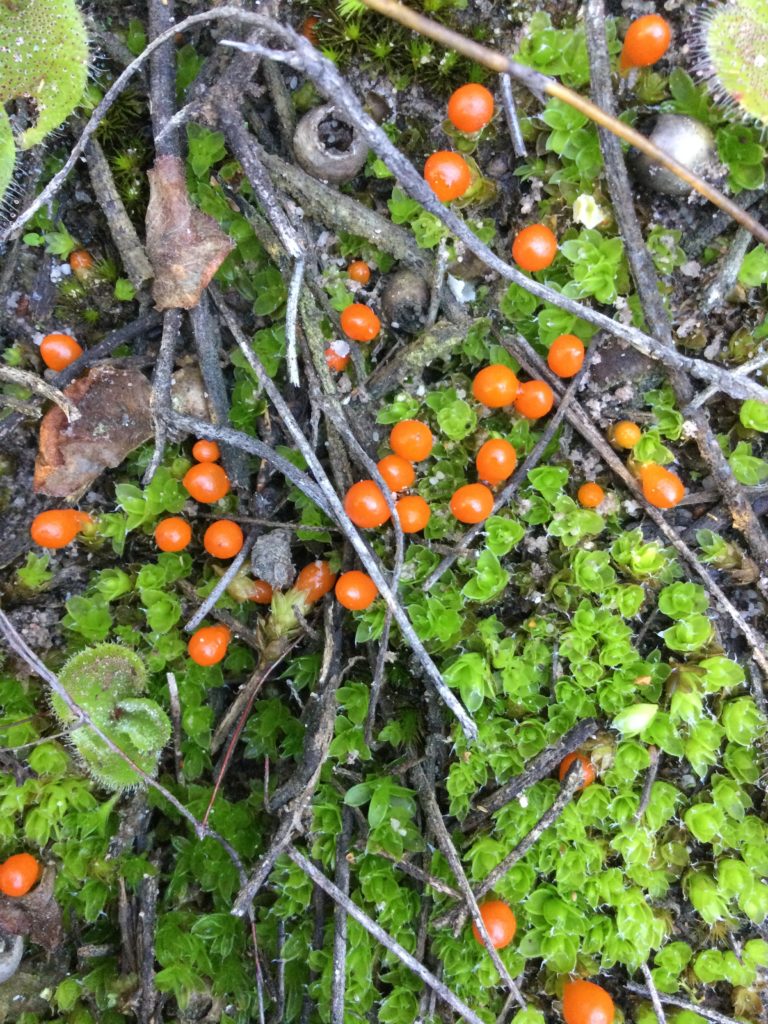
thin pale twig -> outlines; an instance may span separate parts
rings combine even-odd
[[[648,988],[652,1004],[657,1018],[658,1024],[666,1024],[666,1018],[661,1001],[650,970],[647,964],[643,963],[640,968]]]
[[[305,261],[303,257],[296,260],[289,286],[286,309],[286,358],[289,382],[296,387],[300,385],[298,361],[297,332],[298,304],[305,271]]]
[[[152,480],[163,459],[168,433],[167,415],[171,412],[172,378],[176,349],[181,323],[181,309],[168,309],[163,316],[163,331],[153,377],[150,407],[155,428],[155,443],[153,453],[142,480],[143,485],[147,486]]]
[[[72,423],[80,419],[81,415],[74,403],[61,391],[34,373],[7,365],[0,365],[0,381],[5,381],[32,391],[39,396],[56,404],[66,416],[68,421]]]
[[[741,1023],[717,1011],[708,1008],[702,1004],[695,1004],[676,996],[663,993],[658,993],[659,1002],[680,1008],[699,1015],[717,1024],[739,1024]],[[649,988],[630,981],[624,986],[627,991],[647,999],[652,997]]]
[[[194,614],[184,626],[185,631],[190,632],[196,629],[215,606],[239,571],[249,555],[257,535],[257,530],[252,530],[247,534],[241,549]]]
[[[500,78],[503,108],[514,152],[518,158],[523,159],[527,156],[527,151],[523,137],[517,112],[516,104],[511,84],[511,76],[507,73],[501,73]]]

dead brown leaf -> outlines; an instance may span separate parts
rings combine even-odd
[[[62,943],[62,920],[60,908],[53,895],[55,876],[55,870],[50,866],[45,869],[40,883],[27,895],[15,898],[0,896],[0,928],[8,934],[26,937],[51,952]]]
[[[139,371],[118,369],[103,365],[94,367],[84,376],[73,382],[64,392],[74,403],[81,415],[79,420],[69,424],[60,408],[52,407],[41,420],[38,455],[35,466],[34,488],[36,492],[56,497],[79,497],[105,469],[117,467],[128,454],[154,434],[150,410],[151,387],[146,378]]]
[[[188,193],[183,162],[176,156],[162,156],[157,159],[153,169],[149,171],[150,196],[146,217],[146,250],[154,270],[153,296],[158,310],[180,307],[187,309],[197,306],[202,292],[234,245],[215,220],[193,206]]]

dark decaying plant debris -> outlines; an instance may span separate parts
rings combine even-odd
[[[120,10],[96,0],[89,17],[104,62],[82,117],[39,158],[1,228],[0,502],[6,575],[0,586],[0,780],[3,855],[29,849],[47,867],[37,887],[20,899],[0,895],[0,1014],[8,1021],[306,1023],[561,1022],[563,982],[588,977],[611,993],[621,1019],[647,1024],[765,1024],[768,1001],[768,838],[766,782],[768,380],[765,237],[765,144],[758,130],[710,101],[690,62],[696,12],[672,10],[673,47],[660,65],[618,77],[616,40],[648,5],[527,3],[514,6],[443,0],[406,7],[384,1],[223,5],[132,0]],[[707,199],[668,200],[639,187],[623,145],[664,109],[697,117],[713,129],[720,162],[706,181],[687,181]],[[107,718],[76,704],[57,676],[69,655],[108,640],[133,647],[148,666],[148,691]],[[433,509],[424,533],[405,535],[378,466],[391,424],[411,417],[429,422],[436,444],[412,487]],[[453,489],[475,476],[474,453],[490,435],[513,439],[519,465],[495,491],[492,518],[465,528],[446,512]],[[539,422],[481,407],[471,394],[474,373],[498,361],[551,385],[556,407]],[[365,169],[337,186],[295,148],[304,115],[328,102],[335,112],[333,145],[369,147]],[[136,774],[136,789],[115,796],[91,779],[51,714],[50,693]],[[348,613],[330,594],[313,606],[292,589],[298,570],[317,559],[370,575],[379,597],[366,612]],[[440,204],[419,169],[434,149],[462,150],[482,176],[475,203]],[[43,553],[25,538],[44,497],[90,512],[94,527],[63,552]],[[446,96],[471,75],[495,92],[497,117],[477,138],[463,137],[445,121]],[[182,485],[195,438],[218,442],[232,492],[213,506],[193,502]],[[340,337],[339,312],[352,301],[371,305],[385,325],[370,346],[352,345],[349,369],[332,373],[324,353]],[[539,219],[556,231],[561,251],[551,270],[531,277],[508,257],[515,232]],[[120,728],[142,754],[141,704],[165,709],[170,739],[154,775],[132,762],[119,745]],[[366,477],[382,486],[393,521],[378,531],[356,528],[342,500],[351,483]],[[635,464],[675,461],[689,493],[667,512],[645,502]],[[61,373],[45,372],[33,342],[59,329],[77,335],[86,352]],[[218,622],[233,635],[225,661],[204,669],[186,655],[190,634]],[[572,331],[588,344],[583,368],[569,381],[555,376],[545,359],[553,337]],[[212,560],[201,544],[207,526],[224,517],[242,525],[244,545],[231,561]],[[506,900],[518,919],[514,943],[495,950],[480,911],[489,898]],[[194,541],[184,552],[159,554],[152,537],[159,521],[175,514],[191,522]],[[619,419],[637,420],[644,436],[631,456],[611,444],[606,430]],[[581,482],[596,479],[609,495],[596,512],[573,500]],[[58,266],[80,248],[96,257],[82,281]],[[353,258],[370,263],[371,283],[353,285],[344,269]],[[589,786],[578,761],[559,777],[562,758],[580,750],[598,778]],[[251,602],[254,576],[276,588],[271,606]]]

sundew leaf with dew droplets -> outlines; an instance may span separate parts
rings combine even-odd
[[[747,115],[768,125],[768,0],[739,0],[706,12],[703,28],[703,41],[708,67],[716,87],[714,91],[727,101],[732,101]]]

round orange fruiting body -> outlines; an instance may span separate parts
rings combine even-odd
[[[381,326],[380,319],[370,307],[362,303],[352,303],[343,310],[340,315],[340,322],[343,332],[351,339],[360,343],[369,343],[378,335]]]
[[[38,514],[33,520],[30,526],[30,535],[34,543],[42,547],[52,549],[60,549],[68,545],[82,530],[85,526],[93,521],[89,514],[73,509],[51,509]]]
[[[596,773],[595,768],[591,761],[584,755],[577,751],[569,754],[561,761],[559,768],[559,778],[561,782],[564,780],[572,764],[577,761],[581,764],[583,781],[579,788],[581,791],[596,781]]]
[[[390,519],[391,513],[384,496],[381,490],[373,480],[362,480],[352,485],[347,492],[344,501],[344,508],[352,522],[357,526],[366,529],[378,528]]]
[[[493,509],[493,494],[486,485],[479,483],[463,485],[455,491],[450,501],[450,509],[455,518],[459,521],[466,524],[474,524],[484,521],[491,513]]]
[[[183,485],[194,499],[202,503],[213,504],[227,495],[230,490],[230,481],[225,471],[218,463],[202,462],[194,465],[187,471],[182,481]]]
[[[81,249],[73,251],[70,255],[68,261],[71,269],[76,278],[82,282],[86,281],[92,276],[91,272],[94,265],[94,260],[91,254],[87,250]]]
[[[404,534],[409,534],[419,532],[425,528],[431,516],[431,510],[426,500],[419,495],[408,495],[399,499],[395,507],[399,523]]]
[[[61,333],[53,333],[44,337],[40,344],[40,354],[43,361],[48,368],[56,372],[62,371],[83,354],[83,349],[74,338],[69,335]]]
[[[188,652],[193,661],[204,667],[209,667],[217,664],[223,660],[226,655],[231,636],[230,629],[222,624],[199,628],[191,637],[188,644]]]
[[[614,1003],[610,995],[600,986],[582,979],[566,982],[564,987],[562,1003],[563,1007],[563,1016],[566,1024],[613,1024],[615,1013]]]
[[[314,604],[331,591],[336,580],[336,575],[332,573],[328,561],[316,560],[303,567],[300,571],[293,586],[295,590],[301,591],[309,604]]]
[[[579,487],[577,494],[577,498],[579,502],[583,507],[592,509],[596,508],[602,503],[605,498],[605,493],[602,487],[598,484],[594,482],[586,482]]]
[[[517,457],[515,448],[511,443],[501,438],[492,438],[485,442],[478,451],[476,458],[476,465],[478,476],[481,480],[490,485],[498,484],[508,479],[513,473],[517,464]]]
[[[193,458],[198,462],[217,462],[221,456],[219,445],[214,441],[200,439],[193,445],[192,452]]]
[[[545,224],[535,224],[522,229],[515,237],[512,248],[513,259],[522,270],[530,272],[540,271],[549,267],[554,260],[557,253],[557,240],[554,234]]]
[[[624,39],[620,60],[620,71],[625,73],[632,68],[646,67],[655,64],[668,51],[671,40],[671,30],[668,20],[657,14],[650,14],[638,18],[630,24]]]
[[[509,945],[512,941],[516,932],[516,918],[510,907],[501,900],[492,900],[479,905],[480,915],[491,940],[492,945],[497,949],[502,949]],[[475,938],[481,945],[483,941],[477,925],[473,922],[472,929]]]
[[[362,260],[355,260],[350,263],[347,268],[347,274],[350,279],[362,285],[366,285],[370,282],[371,276],[371,269],[368,263]]]
[[[33,887],[41,876],[41,868],[39,862],[31,855],[27,853],[21,853],[10,856],[0,867],[0,892],[7,896],[16,898],[26,895]]]
[[[533,380],[521,384],[520,391],[515,401],[515,409],[521,415],[529,419],[538,419],[548,414],[554,405],[554,395],[551,388],[545,381]]]
[[[318,37],[316,32],[316,28],[320,21],[319,17],[314,15],[310,15],[303,21],[300,32],[313,46],[318,47]]]
[[[192,540],[192,530],[190,524],[182,518],[177,516],[172,516],[160,521],[155,528],[154,535],[157,546],[162,552],[178,552],[184,550]]]
[[[235,557],[243,547],[244,537],[242,529],[236,522],[226,519],[222,519],[212,522],[205,531],[203,542],[205,550],[214,557],[221,559],[230,559]]]
[[[396,493],[406,489],[415,481],[415,470],[411,462],[397,454],[391,454],[384,457],[377,463],[377,467],[387,486]]]
[[[377,597],[378,590],[372,579],[366,574],[358,570],[352,570],[341,575],[336,582],[335,591],[336,598],[343,607],[349,610],[360,611],[367,609]]]
[[[457,199],[464,195],[471,183],[471,172],[468,164],[459,154],[449,151],[439,151],[432,154],[424,164],[424,177],[441,202],[446,202]]]
[[[613,425],[609,431],[609,440],[619,447],[628,450],[632,449],[640,440],[642,436],[642,432],[639,426],[632,421],[626,420],[622,420]]]
[[[339,340],[332,343],[324,352],[326,363],[330,370],[334,372],[343,372],[347,367],[350,361],[350,349],[348,343],[342,340]]]
[[[476,133],[486,126],[492,119],[494,112],[494,99],[490,91],[482,85],[474,83],[468,83],[461,86],[454,91],[449,100],[447,110],[448,119],[460,131],[467,133]]]
[[[584,362],[585,350],[581,339],[572,334],[563,334],[554,339],[547,355],[547,362],[553,373],[562,378],[569,378],[575,376],[580,370]]]
[[[430,455],[433,447],[433,434],[427,425],[420,420],[410,420],[403,420],[394,425],[390,433],[389,442],[394,452],[402,458],[412,462],[422,461]]]
[[[272,585],[262,579],[256,579],[252,581],[252,589],[248,599],[257,604],[266,605],[270,604],[272,600],[274,591]]]
[[[653,463],[649,463],[642,466],[640,470],[640,478],[644,496],[649,503],[655,507],[662,509],[670,509],[676,507],[686,494],[685,487],[679,477],[673,472],[660,465]]]
[[[508,367],[502,364],[492,364],[478,371],[473,380],[472,387],[473,396],[481,403],[489,408],[500,408],[514,403],[520,390],[520,383],[515,373]]]

